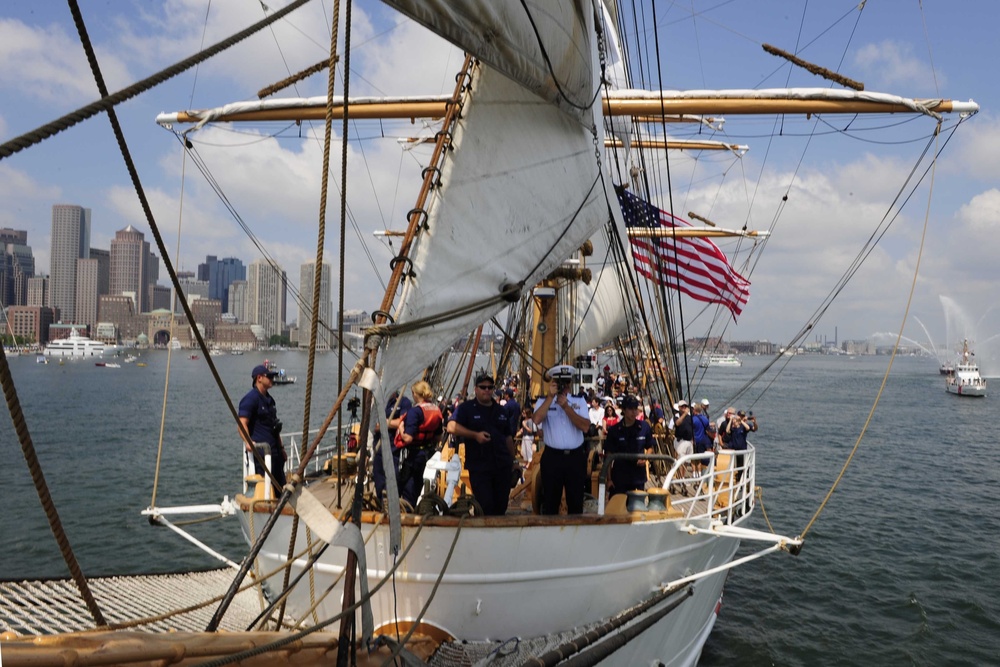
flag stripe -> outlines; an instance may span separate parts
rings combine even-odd
[[[631,251],[637,272],[660,285],[676,289],[696,300],[723,305],[729,309],[734,318],[740,314],[749,297],[749,281],[732,268],[721,249],[708,238],[676,238],[672,237],[650,238],[630,238]],[[659,209],[623,189],[618,189],[618,195],[627,227],[654,229],[693,226],[686,221]]]

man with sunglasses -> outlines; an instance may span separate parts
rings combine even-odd
[[[515,449],[509,419],[503,407],[494,400],[494,380],[489,374],[480,374],[475,381],[475,397],[458,405],[447,426],[448,433],[457,436],[465,445],[465,467],[468,472],[473,494],[482,507],[486,515],[504,515],[507,509],[511,485],[511,474],[515,460]]]

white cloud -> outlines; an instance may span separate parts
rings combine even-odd
[[[0,89],[7,89],[19,95],[54,103],[59,108],[98,98],[97,87],[76,35],[70,35],[59,25],[29,26],[16,19],[0,19],[0,62],[17,63],[16,67],[0,67]],[[98,44],[94,48],[106,82],[123,79],[126,68],[118,57]]]
[[[932,80],[929,75],[930,67],[926,59],[916,55],[912,46],[908,43],[888,39],[875,43],[867,44],[858,50],[854,57],[854,65],[863,75],[870,89],[874,83],[877,87],[892,88],[904,87],[930,94],[934,93]],[[944,86],[946,82],[943,72],[936,72],[938,86]]]

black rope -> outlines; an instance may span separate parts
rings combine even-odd
[[[119,104],[140,94],[229,48],[305,4],[309,0],[295,0],[291,4],[276,12],[271,16],[184,60],[113,94],[107,94],[106,90],[102,92],[102,98],[49,123],[0,145],[0,160],[19,152],[69,128],[103,111],[110,110]]]
[[[73,579],[79,589],[88,609],[98,626],[105,626],[106,622],[100,609],[91,592],[85,576],[73,552],[48,488],[24,417],[3,346],[0,344],[0,381],[14,427],[27,465],[50,527]]]

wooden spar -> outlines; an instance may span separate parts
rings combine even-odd
[[[605,116],[642,116],[654,114],[724,114],[728,115],[821,114],[908,113],[915,113],[914,109],[904,103],[866,99],[823,99],[776,97],[741,98],[737,97],[694,97],[688,98],[666,97],[651,97],[642,99],[630,99],[620,98],[603,100]],[[919,104],[924,104],[937,113],[966,112],[977,112],[979,107],[973,102],[965,103],[948,100],[915,100]]]
[[[716,228],[679,227],[665,228],[628,228],[628,237],[633,238],[671,238],[675,236],[679,238],[701,238],[724,237],[765,237],[769,235],[768,231],[746,230],[748,231]]]
[[[781,57],[796,65],[805,69],[809,72],[853,89],[858,90],[864,90],[864,84],[823,67],[814,64],[804,60],[784,50],[766,43],[761,46],[765,52]]]
[[[603,108],[605,116],[627,116],[649,120],[654,117],[667,122],[680,122],[678,116],[722,114],[758,115],[789,114],[804,114],[918,113],[916,109],[906,103],[891,101],[899,98],[873,99],[871,95],[854,98],[819,98],[808,96],[795,98],[785,95],[749,95],[752,91],[746,96],[728,96],[680,97],[668,94],[661,97],[655,95],[639,98],[616,97],[603,99]],[[228,111],[184,111],[158,115],[156,121],[161,124],[182,123],[198,123],[208,118],[214,122],[244,122],[326,120],[326,107],[325,101],[312,104],[295,103],[284,106],[273,104]],[[350,100],[350,117],[357,119],[409,119],[426,118],[437,119],[446,117],[450,97],[389,101],[374,99]],[[946,100],[914,100],[920,105],[939,113],[975,113],[980,109],[977,103]],[[343,104],[334,104],[332,113],[334,118],[343,118]]]
[[[716,223],[692,211],[689,211],[688,216],[692,219],[697,220],[713,228],[717,227]]]
[[[750,149],[747,145],[729,144],[720,141],[667,139],[669,140],[641,138],[630,142],[632,146],[643,148],[677,150],[709,150],[730,151],[740,153],[744,153]],[[619,148],[623,145],[620,140],[612,138],[605,138],[605,146]]]

